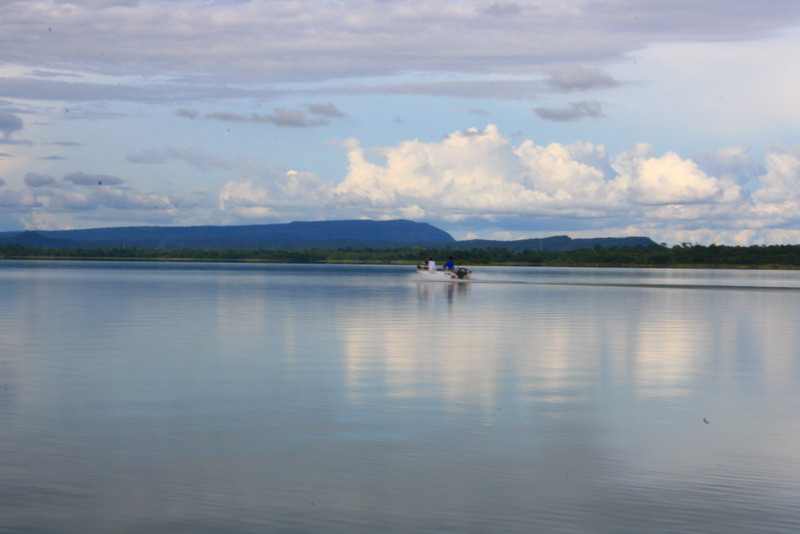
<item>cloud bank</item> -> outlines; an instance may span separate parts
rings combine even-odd
[[[20,98],[148,101],[200,98],[275,98],[282,90],[265,84],[394,77],[410,73],[462,73],[480,83],[481,75],[525,76],[541,71],[547,75],[538,86],[566,92],[613,87],[619,83],[599,67],[583,65],[618,59],[651,43],[745,40],[761,37],[800,19],[800,4],[791,0],[754,1],[709,0],[677,10],[673,1],[638,1],[576,0],[499,2],[447,0],[433,3],[420,0],[291,1],[175,2],[148,1],[66,2],[55,0],[14,0],[0,4],[0,45],[5,63],[34,67],[24,75],[0,77],[0,88],[6,95]],[[479,85],[441,82],[385,85],[382,90],[441,92],[456,95],[481,89]],[[518,81],[515,90],[531,92],[530,80]]]
[[[89,174],[79,171],[64,176],[60,179],[45,174],[27,173],[24,178],[25,189],[0,188],[0,206],[19,220],[26,229],[64,229],[105,226],[102,221],[112,218],[120,218],[124,220],[148,220],[151,224],[172,219],[176,213],[177,200],[164,193],[124,188],[124,180],[116,176],[101,174]]]
[[[60,178],[30,172],[24,177],[25,189],[2,188],[0,201],[7,208],[16,208],[19,220],[29,226],[42,221],[35,214],[49,213],[49,226],[74,227],[125,215],[152,223],[172,221],[180,204],[183,218],[193,213],[194,220],[207,224],[256,223],[302,219],[367,218],[379,219],[406,218],[426,221],[479,236],[481,229],[503,224],[515,238],[566,233],[573,235],[646,235],[664,243],[696,242],[738,244],[797,241],[800,237],[800,146],[775,147],[760,164],[751,167],[759,174],[744,177],[728,171],[751,159],[743,148],[735,147],[703,155],[702,164],[672,152],[657,154],[651,145],[642,143],[616,155],[608,155],[604,146],[587,142],[538,144],[529,139],[514,145],[495,125],[453,132],[437,142],[410,140],[388,147],[363,147],[356,138],[338,142],[348,161],[347,174],[339,181],[296,170],[282,171],[254,165],[237,165],[197,149],[168,148],[147,150],[129,156],[130,162],[152,165],[181,162],[201,170],[223,169],[240,175],[220,185],[213,198],[200,190],[182,198],[154,191],[135,191],[118,176],[72,172]]]
[[[452,133],[440,142],[407,141],[391,147],[364,149],[354,138],[340,143],[349,161],[347,176],[338,184],[329,184],[315,176],[291,171],[284,176],[230,181],[220,189],[220,210],[242,217],[287,217],[315,211],[344,217],[363,216],[380,219],[402,217],[467,227],[476,220],[497,221],[525,230],[517,234],[531,234],[541,227],[553,228],[553,221],[568,221],[571,228],[585,234],[646,235],[668,242],[696,241],[743,244],[800,238],[800,147],[777,148],[766,158],[765,169],[751,193],[732,174],[710,175],[695,162],[671,152],[657,155],[648,143],[610,157],[603,146],[585,143],[538,145],[528,139],[515,146],[492,124],[483,130],[471,129]],[[717,170],[730,164],[730,150],[705,156],[707,163],[715,159]]]
[[[221,111],[202,114],[199,110],[185,109],[180,109],[175,112],[177,116],[193,120],[201,118],[230,122],[262,124],[270,124],[281,127],[295,127],[302,128],[328,125],[331,118],[341,118],[347,116],[335,104],[329,103],[324,104],[314,103],[306,106],[311,114],[322,118],[310,118],[301,110],[279,107],[274,109],[272,113],[265,114],[253,113],[246,115],[238,113]]]

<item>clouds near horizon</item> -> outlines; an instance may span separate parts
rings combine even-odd
[[[338,143],[348,159],[348,171],[340,182],[330,182],[312,173],[233,165],[197,150],[166,149],[131,155],[131,161],[152,165],[177,160],[204,170],[222,167],[240,175],[218,186],[215,201],[193,202],[183,208],[216,212],[216,221],[239,224],[283,220],[337,218],[416,219],[456,228],[480,220],[490,225],[506,224],[511,228],[569,218],[574,235],[596,235],[597,219],[617,235],[647,235],[658,241],[675,242],[683,234],[717,242],[747,244],[754,239],[800,239],[800,231],[777,227],[797,224],[800,217],[800,146],[776,148],[768,154],[754,185],[748,191],[733,174],[711,175],[697,163],[670,151],[659,155],[649,144],[639,144],[620,154],[608,155],[604,146],[587,142],[538,144],[529,139],[515,145],[492,124],[484,128],[453,132],[438,142],[406,141],[389,147],[364,147],[354,138]],[[89,174],[77,171],[60,178],[33,173],[25,175],[26,190],[3,189],[4,207],[34,211],[22,218],[29,224],[42,221],[34,215],[57,208],[62,214],[49,219],[52,226],[73,227],[74,217],[89,214],[97,222],[119,216],[120,209],[138,213],[149,224],[173,220],[181,200],[157,192],[131,190],[119,176]],[[736,146],[716,154],[705,155],[705,167],[722,169],[743,153]],[[508,236],[525,237],[511,231]]]
[[[581,233],[591,232],[596,219],[615,221],[613,228],[622,235],[649,235],[665,241],[674,241],[675,227],[722,242],[742,243],[743,235],[771,236],[760,217],[766,212],[780,213],[784,221],[797,220],[797,194],[800,148],[782,148],[769,155],[761,186],[749,195],[733,177],[715,177],[704,172],[697,163],[670,152],[658,155],[650,145],[642,144],[610,157],[603,146],[582,142],[566,145],[554,143],[544,146],[526,140],[516,147],[492,125],[483,130],[472,129],[453,133],[439,142],[408,141],[392,147],[364,148],[353,138],[340,144],[348,156],[348,172],[344,180],[330,187],[316,177],[291,171],[285,176],[227,182],[221,190],[221,207],[244,218],[270,216],[292,217],[300,205],[347,218],[355,215],[348,207],[357,207],[358,213],[376,219],[406,217],[453,224],[463,220],[484,219],[488,221],[539,220],[562,218],[584,221],[576,227]]]

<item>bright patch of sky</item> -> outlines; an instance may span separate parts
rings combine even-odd
[[[295,1],[14,0],[0,4],[0,230],[77,228],[126,225],[248,224],[344,218],[406,218],[434,224],[458,237],[522,238],[566,234],[576,237],[644,235],[666,243],[797,243],[800,239],[800,144],[795,125],[800,121],[800,4],[792,0],[710,0],[702,3],[670,0],[447,1]]]

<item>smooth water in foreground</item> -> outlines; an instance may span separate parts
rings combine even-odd
[[[408,267],[52,262],[0,261],[0,532],[163,533],[359,532],[580,533],[795,533],[800,524],[800,272],[478,268],[474,284],[415,282]]]

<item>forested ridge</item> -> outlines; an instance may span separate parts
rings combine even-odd
[[[413,264],[431,257],[442,263],[451,255],[462,265],[592,266],[619,267],[699,267],[722,268],[800,268],[800,245],[762,245],[748,246],[683,244],[672,246],[595,247],[568,251],[544,250],[511,250],[504,248],[471,249],[465,250],[454,247],[427,248],[419,247],[385,248],[350,248],[334,249],[310,248],[293,250],[277,249],[194,249],[160,250],[134,247],[120,248],[46,248],[15,245],[0,245],[0,259],[118,260],[163,261],[267,262],[272,263],[354,263]]]

